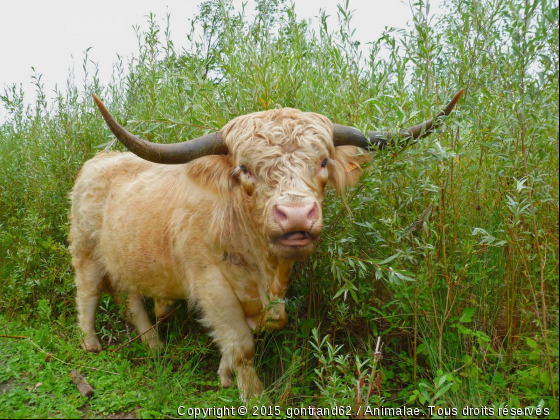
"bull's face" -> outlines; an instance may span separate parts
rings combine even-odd
[[[229,151],[233,173],[246,198],[246,203],[253,219],[260,225],[268,243],[270,251],[279,258],[293,260],[306,258],[312,253],[323,227],[322,207],[324,189],[329,179],[329,171],[335,171],[335,149],[332,139],[332,124],[326,117],[312,113],[306,113],[292,109],[279,109],[252,114],[234,119],[222,130]]]

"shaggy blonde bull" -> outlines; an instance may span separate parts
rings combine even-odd
[[[258,328],[279,329],[288,321],[283,301],[293,260],[307,257],[312,251],[323,225],[321,213],[324,187],[329,181],[339,191],[358,180],[365,157],[353,146],[335,148],[332,141],[332,124],[325,117],[292,109],[282,109],[258,113],[233,119],[222,131],[230,153],[224,156],[206,156],[183,165],[165,166],[143,160],[131,153],[100,153],[85,164],[79,174],[72,192],[70,247],[76,277],[79,324],[84,333],[84,347],[89,351],[101,351],[101,343],[95,332],[95,314],[102,291],[108,291],[117,296],[127,295],[129,320],[141,335],[152,327],[144,307],[143,296],[156,298],[156,316],[165,316],[171,300],[187,299],[200,307],[203,314],[202,322],[210,329],[223,354],[219,370],[222,386],[230,386],[234,369],[238,374],[238,387],[244,395],[259,394],[262,387],[253,367],[254,346],[252,331]],[[307,209],[311,205],[316,214],[307,231],[311,237],[301,234],[283,244],[281,239],[285,232],[281,213],[276,219],[272,207],[278,212],[291,205]],[[162,345],[153,328],[141,338],[152,347]]]
[[[332,124],[325,116],[286,108],[255,113],[234,119],[219,132],[193,141],[174,145],[155,145],[137,138],[119,126],[96,97],[97,103],[106,121],[119,140],[135,153],[100,153],[86,163],[79,174],[72,192],[70,247],[76,278],[79,325],[84,334],[83,347],[88,351],[101,351],[101,343],[95,331],[95,315],[101,294],[106,291],[127,304],[127,317],[148,345],[156,349],[163,345],[149,319],[144,304],[144,297],[154,297],[157,317],[166,316],[174,300],[186,299],[201,308],[203,324],[209,327],[222,353],[218,374],[224,387],[230,386],[234,375],[243,398],[259,394],[263,388],[253,366],[254,346],[253,331],[281,329],[288,321],[283,302],[293,261],[308,257],[314,249],[323,226],[322,209],[324,188],[328,182],[339,192],[358,181],[367,156],[356,147],[382,146],[393,134],[380,138],[379,133],[370,132],[368,141],[358,130]],[[423,125],[414,127],[405,133],[409,138],[419,138],[429,133],[433,119]]]

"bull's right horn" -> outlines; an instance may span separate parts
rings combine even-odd
[[[384,133],[375,131],[368,131],[368,138],[359,130],[353,127],[337,124],[333,124],[333,139],[335,146],[352,145],[369,150],[382,149],[389,145],[406,145],[410,140],[414,140],[422,138],[432,133],[441,123],[440,117],[449,115],[464,92],[464,89],[460,89],[443,111],[437,114],[435,118],[432,118],[422,123],[406,129],[402,129],[399,133],[393,132]]]
[[[115,120],[98,97],[93,95],[94,100],[102,115],[106,123],[115,136],[127,149],[143,159],[156,163],[167,164],[182,164],[203,156],[220,154],[224,155],[228,153],[228,149],[224,142],[220,132],[212,133],[186,142],[171,144],[159,144],[150,142],[142,139],[130,133]]]

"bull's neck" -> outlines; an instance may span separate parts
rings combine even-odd
[[[257,222],[249,210],[241,191],[236,194],[232,194],[230,199],[223,208],[223,212],[219,219],[223,220],[220,241],[225,252],[238,254],[250,264],[258,269],[261,278],[264,282],[267,289],[275,296],[283,297],[289,284],[289,276],[292,265],[292,261],[279,259],[270,251],[268,238],[265,236],[263,226]]]

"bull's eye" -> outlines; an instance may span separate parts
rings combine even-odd
[[[240,165],[240,167],[244,174],[247,174],[249,172],[246,166],[244,165]]]
[[[328,162],[328,159],[324,159],[321,164],[321,168],[327,167],[326,166]]]

